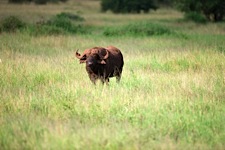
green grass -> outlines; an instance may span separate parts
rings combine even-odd
[[[165,10],[146,15],[125,15],[101,14],[94,8],[96,1],[81,2],[73,7],[79,9],[88,9],[82,15],[85,19],[84,24],[93,26],[93,34],[45,35],[33,36],[26,32],[6,33],[1,33],[0,40],[0,149],[205,149],[224,149],[225,133],[225,57],[224,52],[225,46],[224,23],[216,24],[209,23],[204,25],[177,21],[180,15],[171,10],[171,20],[163,21]],[[122,50],[125,63],[121,83],[117,84],[115,79],[111,79],[109,86],[98,84],[94,86],[88,78],[84,65],[80,64],[74,56],[76,49],[82,50],[95,46],[107,46],[112,44]],[[112,25],[112,30],[119,30],[129,24],[135,24],[135,21],[151,21],[177,34],[141,36],[135,34],[107,36],[100,30],[105,22],[109,30]],[[55,5],[51,7],[60,9],[48,10],[50,14],[59,14],[59,10],[72,9],[71,5]],[[40,7],[21,5],[24,7],[33,8],[34,16],[38,18],[37,11]],[[95,18],[99,14],[98,21],[90,20],[91,16]],[[113,21],[117,18],[124,21],[118,23]],[[10,14],[15,13],[13,4]],[[41,8],[50,8],[50,4]],[[176,35],[178,34],[185,35],[185,38]],[[24,18],[30,18],[26,14]]]

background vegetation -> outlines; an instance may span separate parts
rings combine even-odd
[[[167,8],[162,8],[146,14],[125,14],[101,13],[100,1],[87,0],[69,1],[60,5],[52,4],[43,5],[27,4],[17,5],[5,3],[1,3],[0,8],[1,29],[0,38],[0,149],[205,149],[224,149],[225,133],[225,54],[225,33],[224,22],[216,23],[208,22],[204,24],[200,24],[183,19],[183,14],[175,10]],[[125,62],[124,70],[120,84],[116,83],[115,79],[111,79],[110,86],[104,86],[99,82],[96,87],[89,81],[84,65],[80,65],[74,54],[76,49],[82,50],[96,46],[107,46],[112,44],[122,50]]]
[[[225,14],[225,1],[223,0],[100,0],[101,2],[101,9],[104,13],[105,12],[109,10],[115,13],[142,13],[140,12],[148,13],[150,9],[154,10],[158,9],[160,7],[171,7],[176,8],[181,11],[185,13],[186,20],[187,19],[192,20],[199,23],[205,23],[207,20],[210,21],[218,22],[223,21]],[[69,0],[8,0],[9,3],[29,3],[33,2],[36,4],[59,3],[57,2],[66,2]]]
[[[149,12],[150,9],[156,10],[157,8],[156,0],[131,0],[133,1],[125,0],[102,0],[101,3],[101,7],[102,11],[105,11],[110,10],[114,12],[115,13],[141,13],[139,12],[144,11],[145,13]]]
[[[225,1],[223,0],[186,0],[174,0],[175,4],[178,8],[179,9],[184,12],[188,15],[200,17],[206,19],[210,21],[219,22],[217,21],[222,21],[224,17],[225,13]]]
[[[25,3],[29,3],[34,2],[36,4],[43,4],[41,5],[46,4],[50,2],[51,3],[65,2],[69,0],[8,0],[9,3],[18,3],[16,4]]]

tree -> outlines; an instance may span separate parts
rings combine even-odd
[[[8,0],[9,3],[23,3],[34,2],[36,4],[47,4],[49,2],[53,3],[64,2],[68,1],[69,0]]]
[[[176,7],[187,14],[190,13],[196,13],[204,15],[207,20],[218,22],[218,21],[222,21],[225,15],[225,0],[174,0]]]
[[[101,3],[101,8],[103,12],[110,10],[115,13],[140,13],[142,11],[146,12],[145,13],[149,12],[150,9],[156,10],[158,7],[155,0],[102,0]]]
[[[31,2],[31,0],[8,0],[10,4],[11,3],[18,3]]]

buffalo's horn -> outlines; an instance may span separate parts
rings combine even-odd
[[[81,59],[81,56],[78,52],[79,49],[77,49],[75,56],[79,59]]]
[[[109,53],[106,49],[106,53],[105,56],[101,55],[101,59],[103,59],[103,60],[108,58],[109,57]]]

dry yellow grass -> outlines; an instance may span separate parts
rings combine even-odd
[[[225,95],[225,57],[224,53],[225,43],[224,31],[223,27],[224,23],[216,24],[197,25],[190,22],[176,22],[175,20],[181,18],[181,14],[173,10],[160,10],[149,14],[135,15],[115,15],[111,13],[102,14],[95,8],[99,8],[98,1],[71,1],[67,4],[57,5],[36,6],[32,4],[16,5],[10,5],[6,4],[0,5],[0,11],[1,17],[13,14],[21,16],[27,21],[33,22],[40,20],[42,15],[46,18],[64,11],[78,12],[86,19],[85,24],[95,26],[104,26],[102,25],[116,26],[133,22],[150,20],[182,31],[188,38],[178,37],[173,35],[157,36],[119,36],[109,37],[99,34],[89,34],[46,36],[34,36],[21,32],[0,34],[0,149],[7,149],[220,149],[224,149],[225,133],[224,119]],[[92,46],[106,46],[114,45],[121,49],[124,55],[125,65],[120,85],[113,78],[109,86],[104,86],[99,83],[96,87],[89,81],[84,65],[80,65],[74,56],[74,52],[78,47],[81,51]]]

